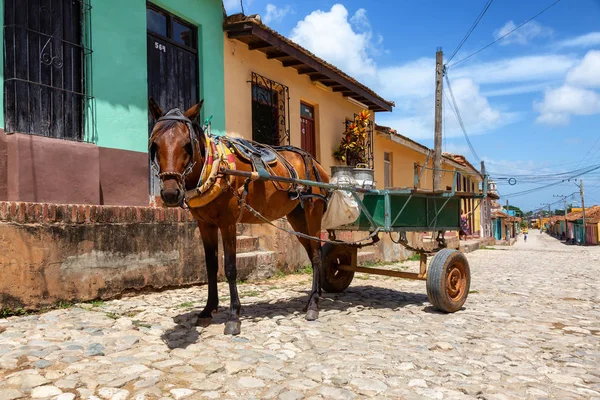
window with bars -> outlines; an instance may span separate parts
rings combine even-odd
[[[87,57],[91,55],[91,50],[86,44],[89,33],[89,26],[91,7],[87,0],[4,0],[4,26],[5,44],[4,71],[5,103],[5,132],[10,133],[24,133],[71,140],[84,140],[84,129],[86,104],[88,99],[85,77]]]
[[[252,73],[252,130],[253,140],[257,142],[275,146],[280,145],[288,145],[290,141],[289,112],[289,88],[286,86],[255,73]]]

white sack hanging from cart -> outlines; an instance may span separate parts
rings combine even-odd
[[[332,229],[355,222],[359,218],[361,210],[358,203],[351,192],[342,190],[334,190],[329,199],[327,209],[322,218],[321,229]],[[348,184],[348,186],[355,186],[355,182],[347,181],[349,178],[345,176],[333,176],[330,182],[332,184]]]

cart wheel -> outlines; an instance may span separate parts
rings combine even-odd
[[[459,251],[451,249],[442,249],[433,258],[427,272],[427,280],[426,285],[428,297],[433,306],[439,310],[450,313],[457,311],[462,307],[467,298],[470,286],[470,270],[468,262],[464,254]]]
[[[326,243],[322,248],[322,261],[321,288],[330,293],[339,293],[344,291],[352,282],[354,275],[354,271],[346,271],[338,269],[338,265],[343,265],[356,266],[357,254],[357,249],[342,245],[335,245],[331,243]]]

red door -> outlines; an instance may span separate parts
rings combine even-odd
[[[314,111],[314,107],[308,105],[304,103],[301,103],[301,147],[311,155],[316,158],[316,147],[315,130]]]

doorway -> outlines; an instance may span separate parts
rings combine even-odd
[[[310,154],[316,159],[316,146],[315,123],[315,118],[314,107],[302,102],[301,105],[301,147]]]
[[[156,6],[147,4],[147,32],[148,96],[154,98],[165,111],[175,108],[179,108],[183,112],[199,102],[199,69],[197,28],[191,24]],[[159,182],[154,171],[150,168],[150,199],[152,204],[160,194]],[[155,122],[149,114],[149,136]]]

